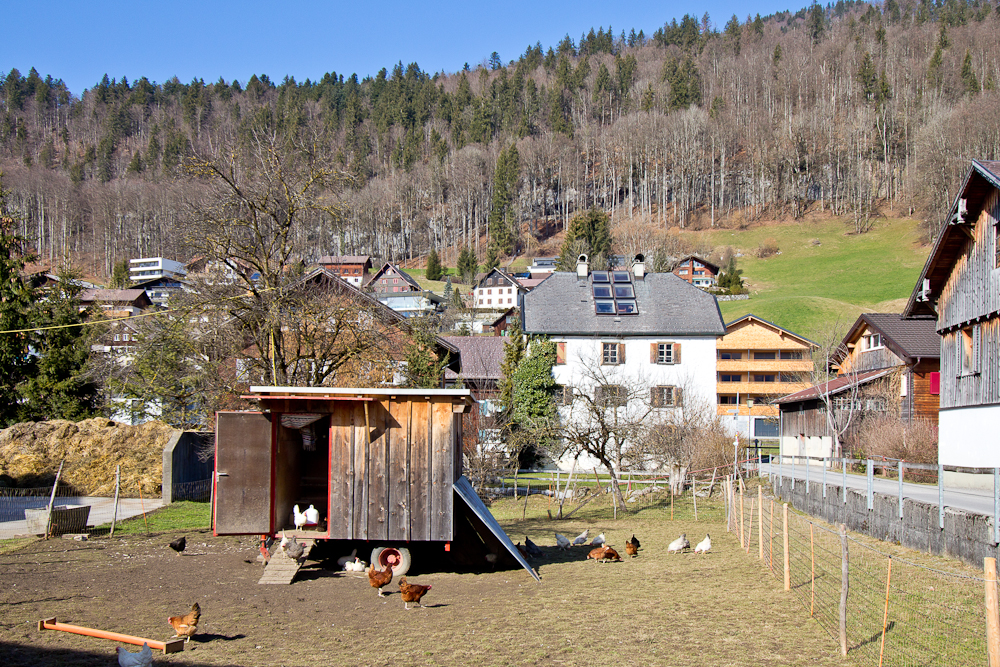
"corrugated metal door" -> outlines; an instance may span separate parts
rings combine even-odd
[[[271,533],[272,477],[272,426],[268,417],[261,413],[247,412],[218,412],[216,420],[216,449],[215,534],[258,534]]]

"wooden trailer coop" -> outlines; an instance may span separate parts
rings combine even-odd
[[[259,400],[260,411],[218,412],[216,423],[216,462],[213,522],[215,534],[294,535],[300,539],[362,541],[372,545],[371,563],[392,566],[397,575],[405,573],[411,563],[410,544],[420,542],[439,543],[444,551],[481,550],[512,557],[538,578],[462,475],[462,418],[474,402],[469,390],[438,389],[251,387],[249,398]],[[321,519],[315,524],[295,528],[293,506],[303,510],[312,505]]]

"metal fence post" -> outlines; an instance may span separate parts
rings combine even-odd
[[[843,457],[841,458],[842,474],[842,502],[846,505],[847,489],[847,459]]]
[[[869,458],[866,462],[867,490],[867,509],[872,510],[873,508],[873,460]]]
[[[795,486],[795,458],[794,454],[791,458],[791,471],[790,475],[791,483],[791,488],[794,492]]]
[[[994,468],[994,544],[1000,544],[1000,468]]]
[[[827,494],[827,461],[828,461],[827,457],[823,457],[823,498],[826,498]]]
[[[778,475],[779,485],[781,484],[782,476],[782,461],[783,455],[779,454],[778,457]]]
[[[810,459],[806,456],[805,467],[806,494],[809,494],[810,482],[809,470],[810,466]]]
[[[944,499],[943,478],[944,466],[940,462],[938,465],[938,495],[939,517],[939,528],[943,530],[944,528]]]
[[[903,520],[903,492],[904,464],[901,459],[898,463],[898,508],[899,518]]]

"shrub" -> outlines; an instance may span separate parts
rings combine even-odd
[[[759,258],[766,258],[778,254],[780,250],[774,237],[769,237],[761,242],[758,247],[757,254]]]

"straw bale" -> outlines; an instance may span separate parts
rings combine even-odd
[[[52,483],[61,461],[65,461],[61,481],[80,494],[106,496],[114,494],[115,467],[121,465],[121,494],[127,496],[160,495],[163,449],[177,430],[161,422],[155,421],[133,426],[101,418],[95,418],[77,422],[59,420],[20,423],[0,431],[0,473],[13,477],[19,487],[45,486]]]

